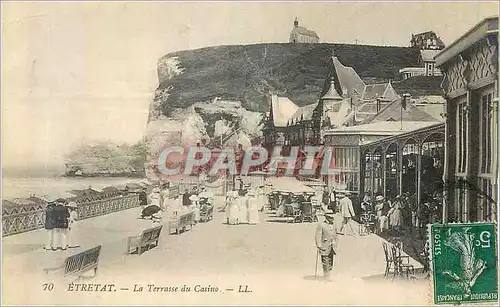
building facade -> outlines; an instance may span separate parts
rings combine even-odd
[[[403,80],[405,80],[417,76],[442,76],[442,73],[440,69],[436,67],[435,60],[434,58],[440,51],[436,49],[424,49],[420,51],[420,55],[418,61],[419,67],[408,67],[400,69],[399,72]]]
[[[442,74],[440,70],[436,67],[434,58],[445,46],[441,39],[432,30],[417,34],[412,34],[412,38],[409,45],[413,48],[419,48],[420,54],[418,61],[418,67],[406,67],[399,70],[400,74],[404,80],[417,76],[441,76]]]
[[[289,42],[292,43],[319,43],[319,37],[316,32],[308,29],[299,25],[299,23],[298,18],[295,18],[294,25],[293,29],[291,30],[290,35]]]
[[[416,48],[418,48],[422,50],[441,50],[445,48],[445,46],[441,39],[439,38],[435,32],[431,31],[427,31],[425,32],[416,34],[412,34],[412,37],[410,41],[410,46]]]
[[[370,146],[367,144],[374,144],[387,138],[396,136],[407,133],[410,134],[415,130],[435,125],[440,123],[429,115],[422,117],[422,111],[415,107],[409,107],[401,112],[396,109],[401,108],[401,99],[392,103],[376,116],[368,121],[364,124],[325,131],[325,147],[331,151],[331,159],[330,168],[333,174],[327,176],[326,180],[328,185],[334,187],[338,190],[348,190],[354,194],[366,193],[368,190],[384,194],[391,189],[387,189],[379,182],[376,188],[371,187],[366,190],[367,184],[365,183],[364,170],[364,164],[366,153],[363,147]],[[394,147],[389,148],[383,147],[378,156],[383,157],[385,152],[392,152],[393,157],[397,155],[399,147]],[[394,189],[397,189],[396,181],[392,183],[388,182],[387,187],[392,184]],[[399,113],[403,115],[401,121],[401,116],[393,113]],[[380,164],[379,169],[384,165]],[[381,180],[384,176],[379,176]]]
[[[498,94],[498,17],[485,19],[439,53],[436,57],[436,64],[444,73],[443,87],[446,97],[446,153],[444,179],[447,186],[443,216],[445,220],[461,222],[474,221],[496,221],[497,213],[499,189],[499,167],[498,158],[499,146],[498,139],[499,135]]]
[[[352,68],[344,66],[336,56],[331,56],[331,69],[321,95],[317,102],[303,107],[299,107],[289,99],[275,94],[270,94],[268,99],[270,108],[263,130],[265,138],[264,145],[267,149],[273,146],[292,146],[319,145],[324,142],[323,131],[329,129],[360,124],[367,119],[372,117],[399,97],[390,83],[374,84],[366,84]]]

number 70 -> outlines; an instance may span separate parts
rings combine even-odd
[[[45,283],[42,285],[43,291],[52,291],[54,288],[54,284],[52,283]]]

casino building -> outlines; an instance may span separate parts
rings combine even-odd
[[[444,181],[452,184],[446,184],[447,190],[445,202],[446,206],[443,214],[446,220],[462,222],[473,221],[496,221],[497,215],[500,176],[498,156],[499,149],[498,62],[498,16],[483,20],[442,51],[435,57],[437,65],[444,73],[443,87],[446,97],[446,118],[445,133],[446,147],[444,170]]]
[[[442,87],[445,99],[444,123],[429,123],[406,132],[376,140],[370,140],[360,145],[360,197],[364,194],[394,196],[405,192],[415,196],[418,206],[438,193],[442,195],[442,210],[439,220],[454,222],[496,221],[498,204],[500,170],[498,158],[499,149],[498,60],[498,17],[485,19],[441,51],[435,57],[436,65],[443,73]]]

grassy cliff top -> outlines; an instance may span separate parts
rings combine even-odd
[[[277,43],[272,44],[238,45],[211,47],[194,50],[183,51],[167,54],[159,60],[159,68],[170,58],[177,57],[183,73],[171,78],[159,69],[159,90],[169,88],[168,98],[156,97],[163,113],[167,116],[174,108],[185,108],[196,102],[209,101],[215,97],[242,101],[244,107],[250,110],[262,112],[269,110],[264,94],[271,89],[275,90],[280,94],[288,97],[300,106],[314,103],[324,89],[325,80],[330,70],[332,51],[344,65],[353,67],[362,78],[378,81],[385,81],[398,78],[398,70],[404,67],[416,66],[419,53],[418,49],[403,47],[389,47],[341,44],[299,44]]]

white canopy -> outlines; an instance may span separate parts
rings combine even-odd
[[[300,181],[299,181],[292,177],[271,177],[266,180],[278,191],[283,192],[300,193],[307,192],[312,193],[310,192],[315,192],[315,190],[305,185]]]

